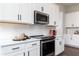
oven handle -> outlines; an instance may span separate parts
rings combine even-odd
[[[41,43],[45,43],[50,42],[55,40],[48,40],[46,41],[41,41]]]

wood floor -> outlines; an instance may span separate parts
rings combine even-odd
[[[75,48],[66,46],[65,49],[65,51],[58,56],[79,56],[79,48]]]

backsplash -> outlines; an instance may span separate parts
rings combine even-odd
[[[55,29],[55,27],[48,27],[40,25],[27,25],[13,24],[0,24],[0,39],[12,39],[16,36],[22,33],[26,33],[25,34],[30,36],[33,35],[43,35],[41,34],[45,35],[49,35],[49,30],[51,29]]]

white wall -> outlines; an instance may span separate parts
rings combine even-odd
[[[51,28],[50,27],[46,27],[41,25],[26,25],[14,24],[16,25],[12,24],[0,24],[0,39],[12,39],[17,35],[22,34],[20,33],[25,33],[27,35],[40,35],[38,34],[48,35],[49,33],[49,31]],[[51,29],[54,29],[56,28],[54,27]]]
[[[70,6],[65,6],[65,11],[66,13],[70,13],[79,11],[79,2],[78,4],[68,5]]]

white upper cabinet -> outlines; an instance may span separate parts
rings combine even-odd
[[[54,20],[55,20],[53,16],[54,12],[53,14],[53,5],[48,3],[49,4],[44,4],[44,12],[48,14],[49,16],[49,25],[54,25]]]
[[[57,35],[63,35],[63,12],[60,12],[59,15],[59,19],[58,20],[60,21],[57,21],[57,28],[56,26]]]
[[[19,16],[18,17],[19,11],[19,4],[4,4],[2,5],[3,9],[2,19],[0,20],[8,20],[13,21],[17,21]]]
[[[4,12],[3,5],[3,4],[0,4],[0,20],[2,20],[3,14],[4,13],[3,10]]]
[[[74,20],[74,15],[71,13],[69,13],[65,15],[65,26],[67,27],[71,27],[75,24],[73,22]]]
[[[49,14],[49,25],[56,25],[57,22],[59,18],[59,6],[55,4],[47,3],[41,3],[40,5],[39,3],[40,9],[40,11],[45,13]]]
[[[49,8],[50,8],[49,15],[50,15],[49,18],[49,25],[58,25],[58,22],[57,22],[59,18],[59,6],[55,4],[51,4]]]
[[[27,23],[34,24],[34,10],[40,11],[45,13],[49,14],[49,25],[56,25],[56,24],[58,20],[58,14],[59,16],[58,12],[59,14],[59,9],[58,5],[54,4],[49,3],[51,4],[47,3],[30,3],[24,4],[26,3],[22,4],[1,4],[0,7],[0,20],[4,20],[15,21],[19,21],[17,20]]]
[[[20,5],[20,9],[21,21],[25,21],[24,22],[33,24],[34,22],[34,10],[38,10],[39,12],[40,9],[38,5],[39,4],[28,3],[30,4],[22,4]]]
[[[79,22],[78,24],[79,20],[79,12],[74,12],[70,13],[66,13],[65,18],[65,26],[68,27],[79,27]]]
[[[45,13],[49,13],[49,8],[50,10],[49,5],[48,3],[39,3],[40,10],[38,10]]]
[[[53,10],[52,9],[53,15],[54,25],[59,25],[59,20],[60,22],[59,15],[60,11],[59,10],[59,6],[55,4],[54,3],[52,8]]]

